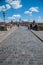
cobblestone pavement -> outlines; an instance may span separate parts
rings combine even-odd
[[[1,46],[0,44],[0,65],[43,65],[43,43],[38,39],[25,27],[20,27],[14,32],[12,32],[14,33],[10,35],[6,41],[5,40]]]
[[[13,26],[9,31],[0,31],[1,32],[0,37],[0,43],[2,43],[4,39],[6,39],[11,33],[17,29],[17,26]]]

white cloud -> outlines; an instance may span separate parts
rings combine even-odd
[[[13,1],[11,4],[15,10],[16,9],[23,7],[22,6],[20,3],[20,1]]]
[[[13,20],[15,19],[13,16],[12,17],[8,17],[8,19]]]
[[[20,18],[22,16],[19,14],[15,14],[17,15],[14,15],[10,17],[7,18],[11,20],[13,19],[14,21],[16,18]]]
[[[0,12],[3,11],[5,11],[11,8],[12,7],[8,4],[0,6]]]
[[[7,2],[15,9],[21,8],[22,7],[21,0],[6,0],[6,2]]]
[[[5,6],[3,5],[1,6],[0,7],[0,13],[2,11],[6,11]]]
[[[32,17],[32,13],[35,12],[39,12],[39,8],[37,7],[32,7],[30,8],[26,11],[23,13],[31,15]]]
[[[31,7],[29,10],[32,12],[39,12],[38,8],[39,9],[40,8],[36,7]]]
[[[28,14],[32,15],[32,12],[28,11],[23,12],[26,14]]]
[[[13,15],[13,17],[18,18],[22,17],[21,16],[20,14],[15,14],[17,15]]]
[[[10,3],[11,2],[14,0],[6,0],[6,2]]]
[[[12,7],[8,4],[6,4],[6,8],[7,10],[11,8]]]
[[[0,6],[2,7],[2,11],[6,11],[6,9],[4,5]]]

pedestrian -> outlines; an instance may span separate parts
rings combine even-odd
[[[32,24],[32,29],[37,31],[38,30],[38,26],[35,21],[35,19]]]

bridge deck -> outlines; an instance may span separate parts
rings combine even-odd
[[[43,65],[43,43],[30,31],[25,27],[20,27],[8,37],[6,41],[5,40],[1,46],[0,44],[0,65]]]
[[[43,31],[33,31],[33,30],[31,31],[37,35],[37,36],[43,40]]]

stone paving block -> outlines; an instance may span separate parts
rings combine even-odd
[[[9,31],[2,31],[2,34],[0,34],[0,43],[2,43],[5,39],[6,41],[6,39],[13,31],[17,29],[17,26],[13,26]]]
[[[28,31],[26,27],[19,27],[14,33],[13,31],[13,35],[12,33],[4,43],[3,45],[0,45],[0,57],[1,61],[0,59],[0,65],[43,65],[43,43],[29,31]],[[3,60],[4,59],[6,60]]]

